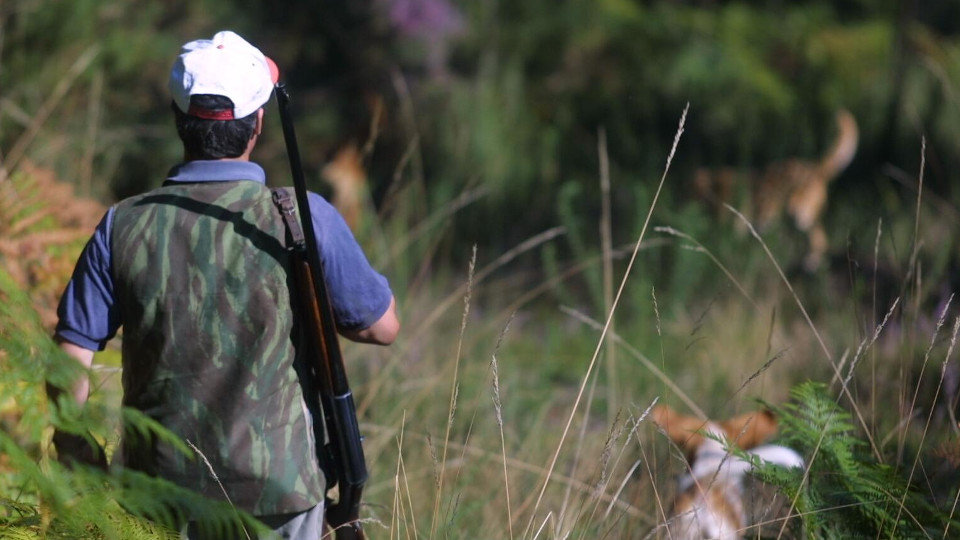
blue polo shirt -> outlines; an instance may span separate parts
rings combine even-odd
[[[376,322],[388,309],[392,295],[387,279],[373,269],[340,214],[325,199],[310,191],[308,197],[318,247],[338,327],[345,330],[363,330]],[[58,306],[59,321],[56,330],[56,336],[89,350],[103,350],[107,342],[115,335],[123,320],[114,291],[111,250],[111,239],[114,208],[110,207],[84,249]],[[175,166],[168,174],[167,182],[253,181],[265,184],[265,173],[257,163],[242,161],[191,161]]]

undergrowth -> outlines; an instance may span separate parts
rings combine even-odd
[[[787,468],[761,462],[755,458],[755,476],[780,488],[791,502],[793,509],[802,520],[804,535],[812,539],[822,538],[837,539],[856,537],[891,538],[913,538],[945,535],[949,524],[955,531],[959,522],[953,517],[951,508],[938,508],[931,503],[930,496],[917,485],[911,484],[896,467],[879,461],[870,451],[867,442],[858,437],[851,414],[839,406],[823,383],[806,382],[791,389],[791,402],[772,408],[779,413],[781,443],[800,452],[806,463],[806,468]]]
[[[13,403],[16,407],[7,409],[0,436],[0,538],[86,538],[123,540],[137,538],[176,538],[178,528],[189,520],[201,520],[203,529],[238,538],[241,530],[256,531],[261,526],[255,520],[224,503],[215,502],[165,481],[114,466],[108,470],[77,464],[65,466],[56,459],[50,441],[54,429],[83,436],[93,444],[116,439],[111,420],[119,414],[123,428],[178,445],[181,451],[189,452],[185,445],[156,423],[133,409],[111,410],[96,399],[79,408],[66,391],[83,371],[82,367],[59,350],[42,327],[29,299],[5,272],[0,272],[0,403]],[[48,400],[46,383],[62,390],[57,400]]]
[[[759,476],[782,490],[803,525],[801,534],[814,538],[867,534],[876,537],[937,536],[955,530],[957,467],[946,468],[929,449],[957,455],[956,380],[933,391],[925,360],[943,347],[927,316],[947,276],[922,271],[918,216],[879,228],[871,262],[848,252],[848,289],[836,287],[828,271],[815,276],[776,273],[776,244],[768,260],[751,240],[688,206],[656,214],[659,236],[636,242],[638,272],[627,277],[627,259],[633,245],[594,247],[593,232],[575,193],[560,202],[562,223],[501,251],[469,250],[445,228],[469,198],[434,209],[424,203],[422,180],[398,173],[395,212],[384,220],[382,237],[396,240],[379,255],[397,291],[406,328],[392,349],[346,346],[371,473],[362,514],[372,537],[475,537],[570,538],[667,536],[674,477],[688,470],[645,417],[652,402],[680,402],[702,419],[737,414],[756,397],[779,403],[798,380],[834,380],[832,387],[806,383],[793,389],[794,401],[780,408],[784,443],[803,453],[810,468],[794,472],[762,467]],[[117,372],[94,369],[95,390],[86,408],[47,398],[45,383],[64,389],[82,372],[48,338],[55,298],[93,222],[67,222],[57,205],[68,199],[18,170],[0,188],[21,194],[0,203],[0,291],[0,536],[18,538],[172,538],[185,520],[199,519],[227,538],[240,537],[258,526],[250,517],[230,507],[114,465],[108,470],[61,466],[49,444],[54,428],[74,433],[114,449],[124,428],[177,441],[137,412],[119,408]],[[862,278],[897,256],[878,255],[881,237],[892,244],[918,246],[894,280],[883,285]],[[625,300],[614,308],[612,275],[623,275]],[[462,269],[438,263],[440,252],[463,254]],[[942,373],[957,378],[955,360],[946,354]],[[635,190],[651,200],[653,188],[646,183]],[[891,324],[877,320],[893,304]],[[103,212],[89,207],[77,215],[96,216]],[[872,292],[872,304],[862,303],[863,291]],[[914,419],[926,415],[929,421],[922,429]]]
[[[831,392],[812,383],[794,388],[794,401],[781,407],[783,442],[804,454],[810,469],[794,471],[760,468],[761,477],[782,490],[802,524],[801,532],[784,528],[784,536],[843,537],[872,530],[870,536],[901,537],[955,531],[956,468],[948,469],[929,449],[957,446],[948,418],[957,384],[932,386],[933,370],[923,371],[928,359],[946,346],[926,322],[929,303],[918,287],[903,285],[890,322],[850,316],[838,294],[823,300],[812,321],[799,316],[806,296],[821,289],[801,283],[793,290],[761,270],[770,262],[759,255],[744,258],[750,239],[730,237],[721,251],[714,248],[714,236],[696,238],[668,218],[661,237],[637,242],[639,275],[628,278],[623,308],[600,340],[612,298],[608,274],[624,272],[629,249],[584,250],[583,259],[568,263],[547,251],[572,229],[554,228],[499,253],[477,252],[461,272],[447,268],[432,274],[430,266],[449,207],[430,215],[397,219],[384,224],[400,240],[392,263],[407,280],[395,281],[406,329],[391,349],[346,345],[371,474],[361,514],[372,537],[473,537],[570,538],[667,536],[674,477],[688,469],[645,417],[654,402],[679,402],[698,417],[724,418],[750,406],[754,397],[780,403],[796,380],[834,380]],[[23,285],[0,273],[0,531],[15,538],[170,538],[185,520],[201,518],[228,539],[257,526],[248,515],[157,480],[115,466],[105,471],[83,467],[65,468],[55,458],[49,441],[54,428],[71,432],[113,449],[125,427],[170,439],[170,435],[134,411],[118,408],[117,372],[93,369],[95,392],[82,410],[67,400],[49,401],[43,384],[66,388],[81,371],[50,340]],[[683,251],[683,260],[701,257],[696,273],[706,275],[713,264],[720,284],[710,291],[674,290],[690,284],[674,275],[673,261],[654,271],[670,250]],[[525,255],[536,254],[552,263],[545,281],[518,264]],[[403,238],[405,219],[422,219],[432,232],[416,238]],[[400,186],[398,207],[413,207],[418,190]],[[941,375],[956,369],[948,350]],[[863,341],[835,357],[853,335]],[[910,465],[914,455],[923,460],[919,469]],[[925,427],[914,421],[919,415],[930,419]],[[858,440],[874,441],[868,451]],[[57,227],[52,219],[36,226]]]

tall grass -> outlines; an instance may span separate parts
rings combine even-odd
[[[385,199],[373,260],[390,276],[400,301],[404,330],[397,344],[387,350],[346,344],[371,474],[362,515],[373,538],[579,538],[668,537],[675,476],[687,470],[685,461],[646,418],[652,403],[664,400],[701,418],[721,418],[756,406],[755,397],[776,405],[788,399],[790,388],[810,380],[823,382],[828,399],[853,418],[848,435],[868,442],[870,451],[856,459],[901,479],[906,487],[869,502],[893,509],[891,535],[922,504],[953,517],[960,495],[955,458],[960,452],[955,414],[960,385],[953,344],[939,332],[957,309],[937,305],[946,274],[936,242],[922,239],[952,237],[956,223],[931,219],[934,208],[922,195],[923,159],[913,215],[895,215],[849,241],[870,246],[864,261],[851,249],[848,268],[807,275],[789,271],[795,250],[784,227],[762,235],[751,227],[747,237],[695,205],[660,193],[667,176],[687,116],[685,112],[660,180],[614,172],[604,130],[597,142],[601,212],[599,223],[571,190],[555,225],[500,249],[498,241],[451,236],[453,220],[504,183],[528,156],[509,142],[534,138],[525,131],[497,141],[492,148],[510,152],[508,161],[496,164],[496,183],[474,176],[444,197],[429,193],[414,105],[401,75],[394,76],[409,140]],[[257,526],[230,506],[212,504],[148,478],[123,473],[64,469],[53,460],[49,440],[53,427],[71,428],[112,449],[119,438],[119,417],[163,437],[162,431],[119,407],[115,350],[96,358],[98,384],[89,408],[81,412],[49,400],[41,387],[47,379],[65,386],[76,371],[49,341],[52,295],[70,271],[58,261],[75,258],[80,246],[77,233],[37,245],[29,257],[18,259],[27,234],[80,228],[56,221],[64,198],[48,200],[42,209],[17,184],[39,129],[96,53],[92,48],[77,56],[9,156],[0,185],[0,252],[4,266],[22,273],[16,282],[0,273],[0,494],[0,531],[28,537],[164,538],[200,508],[220,529]],[[801,434],[796,446],[808,450],[806,476],[782,482],[797,511],[828,524],[848,517],[841,503],[806,504],[823,441],[831,442],[827,429]],[[515,92],[504,98],[484,86],[485,115],[509,98],[509,110],[529,114]],[[614,247],[615,222],[637,227],[627,247]],[[641,195],[631,216],[617,215],[630,201],[610,199],[625,192]],[[480,128],[499,136],[511,128],[502,118]],[[97,134],[98,111],[91,106],[86,132]],[[894,280],[879,283],[883,266],[893,267]],[[477,152],[492,160],[501,154],[487,147]],[[940,370],[928,369],[931,359],[940,359]],[[480,223],[466,231],[504,225]],[[519,75],[502,84],[522,85]],[[613,276],[623,276],[615,292]],[[47,319],[38,323],[34,307]]]
[[[789,388],[807,380],[822,381],[830,398],[857,418],[849,433],[870,442],[870,452],[856,458],[885,468],[913,489],[890,492],[882,502],[892,512],[891,523],[913,526],[919,515],[955,513],[957,474],[946,458],[960,446],[952,419],[958,393],[953,343],[938,331],[951,312],[950,303],[931,313],[915,288],[899,286],[908,297],[894,302],[880,322],[865,333],[845,309],[807,310],[805,299],[819,289],[782,271],[770,238],[730,236],[746,256],[735,258],[683,231],[687,223],[663,221],[658,244],[644,241],[642,229],[633,251],[642,279],[623,266],[622,294],[643,286],[647,294],[616,296],[606,314],[579,308],[576,297],[557,299],[517,261],[524,253],[564,239],[557,231],[530,239],[501,254],[473,253],[460,278],[438,276],[403,299],[404,334],[392,349],[347,346],[355,381],[371,474],[362,515],[372,536],[398,538],[477,537],[568,538],[668,536],[673,477],[687,469],[684,461],[645,417],[652,401],[670,401],[703,418],[721,418],[755,405],[754,397],[776,404],[787,399]],[[73,417],[46,399],[38,385],[57,372],[32,370],[37,361],[49,366],[59,355],[29,311],[29,302],[12,281],[4,280],[2,337],[3,449],[2,526],[24,535],[61,534],[97,537],[162,537],[171,533],[143,517],[174,525],[189,514],[163,486],[148,479],[63,469],[50,459],[49,430]],[[668,283],[649,266],[656,250],[684,250],[712,263],[718,287],[680,305],[671,299],[689,297],[661,284],[651,298],[649,284]],[[96,394],[82,424],[94,429],[97,442],[116,443],[116,386],[107,384]],[[433,236],[419,229],[397,244],[431,257],[420,244],[442,242],[442,222],[454,213],[442,206],[436,217],[416,218],[435,225]],[[815,511],[820,524],[848,518],[843,502],[820,507],[796,506],[803,515]],[[612,262],[611,255],[571,263],[561,275],[576,289],[577,269]],[[595,370],[602,345],[618,348],[616,371]],[[206,506],[222,528],[236,522],[233,508]],[[812,484],[807,476],[784,488],[796,498]],[[765,260],[770,272],[746,276],[741,268]],[[830,433],[820,430],[803,440],[813,449]],[[903,407],[877,395],[909,395]],[[812,472],[822,458],[812,449],[806,456]],[[77,504],[77,493],[100,494]],[[939,371],[926,368],[940,354]],[[917,249],[909,264],[922,259],[923,249]],[[414,196],[401,184],[398,197]],[[204,503],[188,498],[195,509]],[[869,243],[879,253],[880,240]]]
[[[661,244],[645,243],[642,229],[633,253],[645,281],[624,268],[622,294],[638,278],[644,288],[663,279],[651,270],[652,250],[681,250],[705,258],[714,268],[718,289],[679,305],[670,286],[656,286],[655,295],[617,296],[606,314],[567,306],[577,298],[555,299],[516,262],[523,252],[562,240],[559,231],[525,241],[501,254],[474,254],[464,265],[463,278],[440,279],[406,297],[402,307],[406,330],[394,348],[346,347],[355,375],[371,473],[363,514],[372,536],[398,538],[475,537],[569,538],[667,536],[674,477],[687,465],[645,418],[651,401],[673,402],[701,417],[723,417],[753,406],[754,397],[776,404],[786,400],[790,387],[807,380],[822,381],[830,398],[856,417],[851,434],[870,442],[870,452],[856,458],[886,468],[913,489],[890,492],[882,502],[892,512],[891,524],[917,525],[918,515],[955,513],[957,475],[944,456],[960,446],[952,419],[958,393],[953,343],[939,332],[953,309],[949,303],[932,312],[912,287],[900,287],[905,293],[867,333],[843,309],[808,311],[804,300],[819,290],[779,269],[776,250],[762,237],[727,239],[741,243],[745,258],[731,258],[683,231],[685,223],[666,221],[659,229]],[[77,415],[47,401],[39,385],[59,372],[31,368],[37,364],[66,366],[34,317],[20,287],[4,277],[2,341],[3,447],[2,526],[23,535],[60,534],[110,538],[163,536],[171,533],[143,517],[173,524],[190,514],[163,485],[144,478],[63,469],[50,459],[49,432]],[[97,442],[116,443],[115,385],[105,385],[80,424],[94,429]],[[849,517],[842,502],[796,509],[827,523]],[[616,372],[596,369],[600,344],[618,349]],[[233,508],[205,506],[223,527],[236,521]],[[398,243],[409,250],[441,239],[414,229],[418,237]],[[750,276],[739,269],[765,260],[771,271]],[[807,476],[784,488],[797,497],[812,483]],[[570,269],[611,263],[610,255],[570,264]],[[803,439],[812,450],[830,434],[819,430]],[[909,395],[903,407],[877,395]],[[813,450],[805,456],[814,472],[821,457]],[[425,217],[437,223],[436,235],[443,235],[442,218]],[[923,249],[916,249],[909,264],[922,259]],[[939,370],[926,369],[939,354]],[[575,271],[565,276],[577,289]],[[869,372],[860,360],[871,356]],[[205,503],[187,498],[195,509]],[[503,289],[520,292],[505,298]]]
[[[673,290],[656,288],[656,299],[645,309],[635,295],[622,308],[632,315],[655,311],[656,319],[617,317],[617,332],[578,309],[566,307],[542,292],[518,306],[495,289],[501,283],[471,283],[471,315],[456,322],[452,310],[438,311],[434,304],[407,306],[403,318],[415,325],[426,317],[431,324],[418,327],[411,344],[401,335],[400,356],[390,357],[391,384],[378,385],[364,424],[374,471],[390,463],[390,470],[403,470],[407,507],[391,517],[397,537],[617,537],[668,536],[670,503],[675,491],[672,479],[687,466],[645,418],[643,405],[658,399],[681,404],[700,417],[721,418],[757,405],[755,397],[775,404],[786,400],[792,386],[810,380],[823,381],[831,398],[858,420],[850,426],[852,435],[868,442],[869,452],[856,456],[867,467],[883,467],[911,489],[887,493],[879,503],[893,510],[890,523],[901,523],[897,508],[913,513],[909,523],[930,533],[946,521],[917,522],[922,515],[948,515],[957,496],[956,470],[933,450],[959,444],[950,420],[957,396],[953,350],[928,322],[947,315],[947,309],[931,310],[931,298],[901,284],[876,284],[867,271],[850,277],[876,296],[879,288],[903,289],[910,297],[884,306],[850,295],[809,300],[827,285],[813,277],[791,274],[778,257],[779,242],[769,236],[738,237],[730,230],[725,241],[740,244],[738,258],[692,238],[682,222],[667,222],[656,231],[673,240],[659,250],[690,248],[713,265],[718,287],[684,305],[672,304]],[[382,519],[379,498],[396,493],[396,481],[374,481],[368,490],[368,511]],[[921,399],[925,422],[912,422],[913,413],[882,397],[901,393]],[[617,371],[594,370],[600,342],[619,350]],[[836,524],[849,517],[841,502],[816,508],[817,519]],[[786,514],[775,519],[774,535],[815,534],[812,529],[782,528]],[[931,354],[943,354],[940,372],[933,375],[923,367]],[[861,266],[875,272],[880,253],[882,231],[878,227],[872,262]],[[869,328],[862,326],[857,310],[873,311],[882,310]],[[821,431],[808,435],[809,450],[833,435]],[[907,336],[925,333],[929,347],[918,350]],[[910,453],[906,457],[890,441],[901,432]],[[745,274],[742,268],[765,262],[767,271]],[[404,444],[400,456],[392,442],[402,431]],[[812,450],[805,456],[815,468],[821,458]],[[796,479],[791,494],[805,490],[804,480]],[[922,307],[910,313],[901,308],[906,302]],[[498,333],[513,316],[510,334]],[[447,399],[456,397],[456,415]],[[917,216],[902,216],[914,226]],[[463,301],[464,288],[453,291]],[[575,429],[583,437],[567,437]]]

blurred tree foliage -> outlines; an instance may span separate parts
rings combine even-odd
[[[835,109],[849,108],[860,122],[862,140],[855,163],[832,189],[835,196],[886,201],[888,211],[900,210],[901,182],[911,181],[918,167],[921,134],[928,138],[928,188],[949,199],[960,162],[960,5],[948,0],[893,2],[889,0],[741,1],[544,0],[468,2],[436,0],[289,1],[274,5],[250,0],[176,0],[142,3],[131,0],[8,0],[1,3],[2,47],[0,54],[0,147],[5,157],[19,147],[34,160],[103,199],[115,199],[156,185],[180,153],[169,117],[166,75],[180,43],[231,27],[258,44],[279,62],[292,88],[307,165],[315,173],[336,149],[349,141],[363,146],[374,198],[379,205],[405,185],[415,185],[421,216],[471,187],[483,186],[488,196],[465,211],[453,230],[455,239],[502,248],[556,223],[568,221],[573,233],[592,236],[599,207],[597,132],[607,130],[613,179],[615,236],[622,242],[634,235],[662,167],[683,104],[691,102],[691,113],[668,200],[682,200],[693,168],[700,166],[759,169],[774,160],[820,155],[833,139]],[[274,179],[285,173],[280,136],[265,138],[259,155]],[[88,65],[78,65],[86,53],[95,55]]]
[[[511,195],[522,194],[518,208],[528,208],[535,198],[545,199],[544,187],[574,181],[594,194],[597,172],[596,132],[599,126],[607,127],[616,185],[624,196],[614,199],[639,208],[646,204],[630,186],[653,181],[663,162],[684,101],[693,105],[682,148],[679,178],[696,165],[760,168],[771,161],[793,157],[815,157],[829,145],[834,135],[833,114],[840,107],[851,109],[861,125],[862,142],[856,165],[840,189],[865,189],[886,163],[915,172],[921,133],[928,135],[933,183],[937,189],[948,190],[957,150],[959,109],[949,96],[957,88],[957,30],[926,25],[920,15],[939,21],[950,3],[934,7],[917,5],[902,12],[891,2],[708,2],[694,3],[605,0],[597,2],[502,2],[461,54],[466,61],[481,59],[464,68],[470,79],[491,80],[499,86],[500,111],[501,134],[478,133],[478,149],[470,169],[487,161],[489,180],[512,183]],[[479,86],[468,106],[478,116],[490,116],[493,107],[481,111],[483,86]],[[484,126],[476,117],[461,123]],[[584,201],[596,206],[596,194]]]

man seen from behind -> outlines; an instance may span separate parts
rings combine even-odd
[[[60,302],[56,338],[67,353],[86,367],[122,326],[123,405],[140,410],[198,449],[216,473],[216,480],[200,456],[186,456],[162,443],[125,440],[117,457],[124,466],[169,480],[212,498],[229,500],[273,528],[283,538],[320,538],[325,489],[323,473],[317,467],[310,408],[298,378],[300,330],[291,298],[292,266],[284,221],[275,205],[262,168],[249,159],[262,131],[264,110],[278,76],[274,62],[236,34],[225,30],[211,39],[186,43],[172,68],[169,84],[176,127],[184,148],[184,161],[171,169],[161,187],[112,205],[86,246]],[[386,279],[372,268],[341,217],[331,205],[314,193],[309,194],[313,223],[339,332],[350,340],[385,345],[392,343],[399,330],[395,301]],[[81,403],[87,399],[88,383],[84,379],[74,389],[74,398]],[[198,537],[192,528],[185,535]]]

